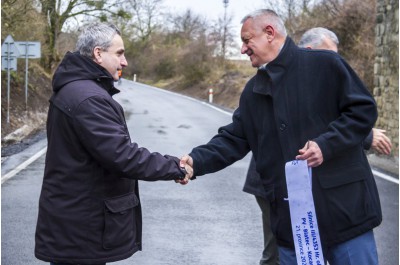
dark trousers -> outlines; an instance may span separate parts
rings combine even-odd
[[[277,243],[271,229],[270,214],[270,202],[265,199],[259,196],[255,196],[258,204],[262,212],[263,229],[264,241],[264,248],[262,253],[262,257],[259,264],[262,265],[275,265],[279,264],[279,255]]]

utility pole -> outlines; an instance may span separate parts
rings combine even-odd
[[[227,9],[229,2],[229,0],[223,0],[224,8],[224,22],[223,20],[224,26],[223,32],[222,47],[222,52],[223,60],[225,61],[226,54],[226,50],[227,34],[227,23],[228,25],[227,18]]]

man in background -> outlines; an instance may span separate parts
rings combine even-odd
[[[122,69],[118,69],[118,84],[120,85],[122,81],[121,79],[122,77]]]
[[[271,230],[270,215],[270,203],[262,183],[260,176],[256,170],[254,158],[252,157],[249,167],[243,191],[255,195],[256,200],[262,212],[263,231],[264,241],[264,248],[262,253],[262,257],[260,261],[260,265],[272,265],[279,264],[279,258],[276,240]],[[313,49],[324,49],[338,52],[339,40],[335,33],[325,28],[317,27],[304,32],[298,44],[299,47]],[[391,151],[391,141],[385,134],[385,130],[373,128],[367,137],[364,139],[363,146],[365,150],[371,149],[380,154],[389,155]]]

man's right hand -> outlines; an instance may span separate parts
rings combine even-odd
[[[185,168],[188,173],[186,176],[188,180],[193,178],[193,159],[188,155],[183,155],[185,156],[181,157],[180,164],[181,167],[185,167]]]
[[[180,161],[180,167],[185,169],[187,173],[185,176],[185,178],[181,180],[177,180],[174,182],[179,183],[182,185],[186,185],[193,176],[193,159],[188,155],[186,155],[182,157]]]

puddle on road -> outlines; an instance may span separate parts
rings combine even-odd
[[[142,113],[136,112],[129,110],[125,110],[124,113],[125,117],[127,120],[133,115],[147,115],[149,113],[148,110],[144,110]]]
[[[182,124],[177,127],[178,128],[189,129],[192,127],[190,125]]]
[[[166,131],[159,129],[161,130],[157,130],[157,134],[165,135],[168,133]]]

